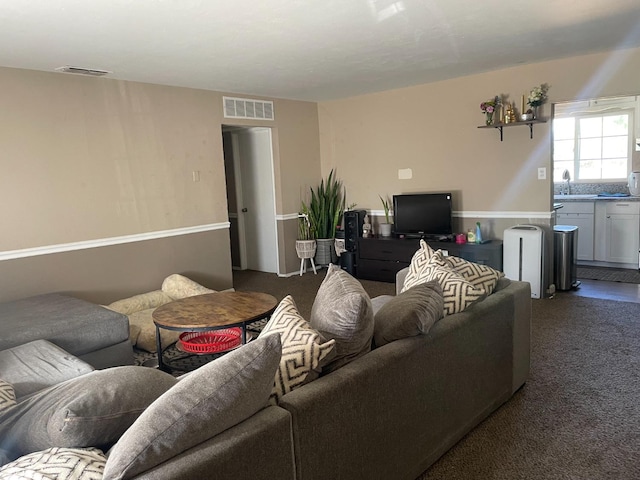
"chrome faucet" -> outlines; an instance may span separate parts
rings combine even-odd
[[[561,194],[564,195],[570,195],[570,181],[571,179],[569,171],[566,168],[563,172],[562,177],[565,182],[564,188],[561,189]]]

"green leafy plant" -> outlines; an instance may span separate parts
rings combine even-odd
[[[311,200],[309,206],[310,221],[314,229],[317,238],[334,238],[336,229],[341,220],[344,211],[346,198],[344,188],[341,181],[337,180],[334,176],[334,170],[332,169],[326,181],[323,179],[320,184],[315,190],[311,187]]]
[[[390,210],[390,201],[387,197],[383,198],[382,196],[379,196],[383,206],[385,214],[386,223],[391,223],[390,220],[389,214]]]
[[[301,210],[298,217],[298,240],[311,240],[315,239],[315,234],[313,226],[310,219],[311,215],[309,208],[303,200],[301,206]]]

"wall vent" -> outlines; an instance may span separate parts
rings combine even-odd
[[[249,119],[274,120],[274,109],[272,101],[265,101],[232,97],[223,97],[224,118]]]
[[[93,76],[101,76],[108,75],[114,72],[108,71],[95,69],[91,69],[79,67],[67,66],[62,66],[64,67],[59,67],[54,70],[64,73],[68,73],[84,75]]]

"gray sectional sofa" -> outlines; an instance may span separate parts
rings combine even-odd
[[[133,350],[129,337],[129,324],[127,316],[86,301],[58,293],[50,293],[8,302],[0,303],[0,328],[3,332],[0,338],[0,351],[38,340],[47,340],[96,368],[104,368],[133,364]]]
[[[260,480],[310,480],[331,478],[337,480],[378,479],[414,480],[466,434],[509,399],[527,380],[530,363],[531,296],[529,283],[500,279],[494,293],[460,313],[447,316],[435,324],[427,334],[398,339],[374,349],[338,369],[283,395],[276,406],[268,406],[233,426],[185,450],[176,444],[175,456],[143,472],[121,478],[158,479],[230,478]],[[387,298],[373,300],[374,307],[380,308]],[[400,291],[405,271],[398,275]]]

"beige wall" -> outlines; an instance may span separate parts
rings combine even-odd
[[[502,239],[505,228],[521,223],[538,224],[546,230],[546,272],[547,286],[552,283],[552,176],[550,123],[535,125],[532,140],[527,126],[504,127],[504,139],[501,143],[497,129],[477,129],[485,121],[479,108],[480,102],[507,94],[519,109],[522,95],[541,83],[550,83],[549,102],[543,107],[543,117],[549,118],[552,102],[639,93],[640,49],[619,52],[584,56],[523,66],[445,81],[319,104],[321,161],[323,176],[335,167],[347,190],[347,202],[381,214],[382,206],[378,196],[415,192],[448,191],[454,193],[454,228],[463,232],[480,220],[490,237]],[[398,169],[411,169],[413,177],[409,180],[398,180]],[[538,167],[547,168],[547,180],[538,180]],[[635,152],[634,166],[640,166],[640,159]]]
[[[269,126],[273,129],[277,192],[277,215],[298,211],[300,184],[320,175],[317,104],[308,102],[274,100],[275,121],[230,121],[222,116],[222,93],[54,73],[0,68],[3,105],[0,114],[0,224],[0,255],[9,251],[54,247],[75,242],[109,241],[115,237],[134,238],[141,241],[123,243],[112,252],[91,247],[76,255],[93,268],[91,275],[80,271],[77,261],[61,262],[75,257],[69,253],[54,253],[0,261],[4,293],[2,300],[35,294],[49,288],[89,291],[92,298],[108,298],[114,294],[137,293],[151,286],[158,288],[169,267],[176,273],[190,273],[209,282],[212,289],[232,287],[225,180],[221,127],[225,124]],[[155,240],[141,240],[147,233],[212,226],[208,242],[196,242],[197,234],[180,235],[180,248],[184,249],[180,262],[165,257],[167,252],[156,248]],[[142,245],[149,249],[144,262],[130,260]],[[295,235],[283,246],[294,248]],[[199,181],[193,182],[193,172],[199,172]],[[34,277],[49,277],[45,283]],[[137,278],[135,282],[122,281],[127,278]],[[15,276],[18,271],[30,272]]]
[[[521,96],[540,83],[550,83],[549,102],[543,109],[544,116],[549,117],[552,102],[594,97],[640,93],[637,73],[640,69],[640,50],[636,49],[613,54],[598,54],[528,65],[440,82],[319,104],[321,156],[323,176],[335,167],[347,188],[349,202],[356,202],[360,208],[382,210],[378,195],[430,191],[455,191],[454,210],[468,212],[550,212],[552,187],[550,149],[550,124],[535,125],[532,140],[526,126],[504,128],[504,141],[500,142],[498,131],[493,129],[477,129],[485,120],[479,108],[480,103],[497,95],[508,94],[519,108]],[[412,180],[398,180],[398,170],[408,168],[414,172]],[[547,167],[547,180],[537,180],[537,167]]]

